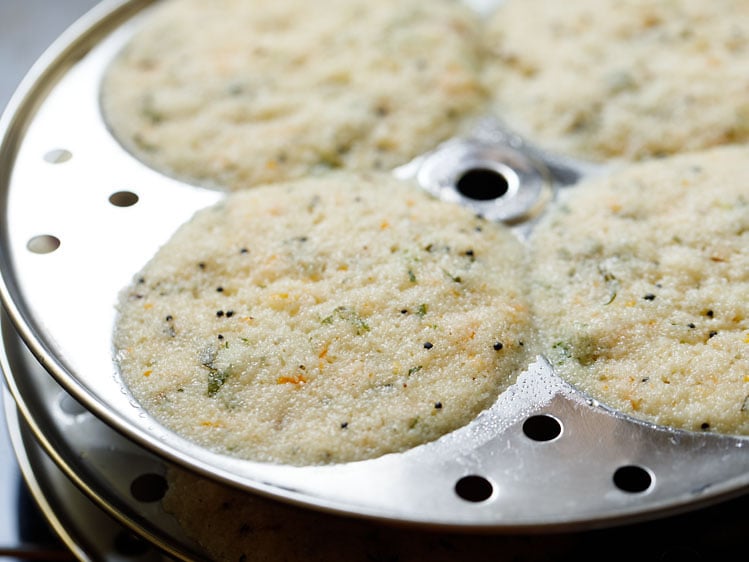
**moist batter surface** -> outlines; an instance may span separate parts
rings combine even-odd
[[[588,160],[638,160],[721,145],[746,142],[749,137],[749,0],[671,0],[663,3],[644,0],[578,0],[567,2],[552,0],[505,0],[488,23],[487,46],[490,53],[486,66],[487,83],[495,101],[494,112],[527,138],[553,151]]]
[[[236,0],[166,0],[144,14],[140,29],[107,71],[102,90],[102,109],[113,133],[133,154],[158,170],[193,183],[228,190],[248,188],[258,184],[296,178],[340,168],[388,170],[405,163],[466,128],[483,107],[485,93],[480,74],[481,43],[480,22],[475,12],[457,0],[385,0],[374,2],[366,0],[275,0],[271,2]]]
[[[531,240],[532,277],[531,296],[544,349],[560,376],[613,409],[656,423],[697,431],[749,434],[749,196],[748,149],[737,147],[724,147],[625,167],[604,178],[590,180],[565,192],[535,231]]]

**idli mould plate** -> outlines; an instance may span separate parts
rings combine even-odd
[[[39,376],[27,374],[40,369],[86,410],[137,449],[229,485],[313,509],[432,528],[501,532],[531,532],[600,527],[675,513],[744,493],[749,485],[749,442],[747,438],[685,432],[636,421],[606,408],[562,382],[540,357],[496,403],[471,423],[431,443],[400,453],[365,461],[335,465],[300,467],[259,463],[215,454],[165,429],[134,401],[118,376],[111,343],[117,294],[164,241],[197,210],[220,200],[221,193],[179,182],[145,166],[122,148],[102,121],[98,85],[108,64],[130,36],[154,0],[104,1],[64,33],[34,66],[11,101],[0,122],[0,204],[4,224],[0,238],[0,296],[8,318],[4,336],[7,358],[3,371],[16,398],[41,394]],[[466,139],[454,139],[395,171],[402,176],[415,177],[428,191],[507,223],[523,237],[558,188],[573,186],[580,177],[600,170],[545,154],[488,120]],[[40,406],[32,416],[43,434],[58,434],[56,422],[43,420],[50,413]],[[477,176],[496,180],[478,191],[470,179]]]

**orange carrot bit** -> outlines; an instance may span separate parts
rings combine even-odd
[[[277,384],[292,384],[299,385],[306,384],[308,381],[307,377],[303,374],[300,373],[292,376],[282,376],[277,379]]]
[[[149,377],[154,372],[151,370],[146,370],[143,374],[144,377]]]
[[[318,363],[318,367],[319,371],[323,371],[326,362],[326,358],[328,351],[328,346],[327,343],[319,353],[318,356],[319,360]]]
[[[613,202],[609,204],[609,208],[612,213],[615,214],[620,213],[622,209],[622,205],[617,202]]]

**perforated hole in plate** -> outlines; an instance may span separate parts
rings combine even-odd
[[[524,423],[522,428],[525,435],[532,440],[542,442],[554,440],[562,434],[562,423],[556,418],[547,414],[540,414],[529,417]]]
[[[54,164],[60,164],[68,161],[72,158],[72,154],[70,151],[63,149],[53,149],[44,154],[44,160],[49,163]]]
[[[30,252],[38,254],[46,254],[54,252],[59,248],[61,243],[60,239],[52,235],[45,234],[32,237],[27,243],[27,248]]]
[[[613,481],[616,487],[623,491],[631,493],[641,493],[647,491],[653,485],[653,476],[646,468],[635,465],[625,465],[620,467],[614,472]]]
[[[469,475],[459,479],[455,486],[455,491],[458,496],[466,501],[475,502],[481,502],[485,501],[491,497],[494,491],[494,487],[488,479],[478,475]]]
[[[504,174],[497,170],[488,168],[474,168],[466,171],[456,180],[456,188],[459,193],[467,198],[479,201],[488,201],[498,199],[507,194],[509,187],[509,183],[508,179]]]
[[[161,475],[153,473],[146,473],[136,477],[131,483],[130,490],[131,494],[137,501],[145,503],[150,503],[158,501],[162,499],[167,491],[168,485],[165,478]]]
[[[135,205],[139,200],[138,195],[130,191],[119,191],[110,195],[109,202],[113,205],[119,207],[129,207]]]
[[[59,405],[62,411],[67,414],[72,416],[76,416],[88,413],[88,410],[70,395],[66,393],[61,393],[59,400]]]

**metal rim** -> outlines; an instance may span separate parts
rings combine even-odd
[[[28,489],[40,510],[54,532],[77,559],[82,560],[92,560],[91,549],[84,546],[84,541],[73,531],[75,527],[58,515],[49,498],[50,494],[46,491],[35,473],[30,459],[26,452],[21,435],[20,423],[18,417],[10,414],[15,412],[15,403],[7,398],[8,394],[4,393],[5,404],[6,422],[13,450],[25,483]]]
[[[14,452],[23,459],[37,448],[44,452],[44,457],[37,455],[34,463],[22,461],[22,472],[33,475],[37,464],[54,464],[55,470],[48,468],[43,472],[60,472],[77,491],[93,503],[113,525],[128,529],[165,553],[182,560],[203,560],[201,552],[162,511],[153,501],[143,502],[129,492],[132,483],[145,474],[163,475],[166,470],[163,459],[140,448],[98,419],[58,385],[35,360],[19,338],[13,342],[7,316],[2,316],[0,324],[6,344],[0,352],[0,367],[6,380],[5,407],[11,434],[16,434]],[[48,517],[55,521],[57,513],[66,511],[64,507],[47,505],[46,497],[56,495],[47,483],[47,490],[35,489],[34,495]],[[65,537],[67,525],[58,525],[55,530],[74,545],[84,544],[85,532],[75,537]],[[18,440],[21,434],[26,434],[26,439]],[[80,528],[70,522],[72,529]]]
[[[111,517],[110,511],[101,508],[79,489],[47,454],[45,449],[35,439],[34,433],[21,416],[7,390],[4,394],[5,419],[14,453],[24,480],[34,500],[45,518],[57,535],[75,558],[85,562],[99,560],[115,559],[119,556],[125,556],[134,562],[154,562],[167,559],[151,544],[131,533],[115,519]]]

